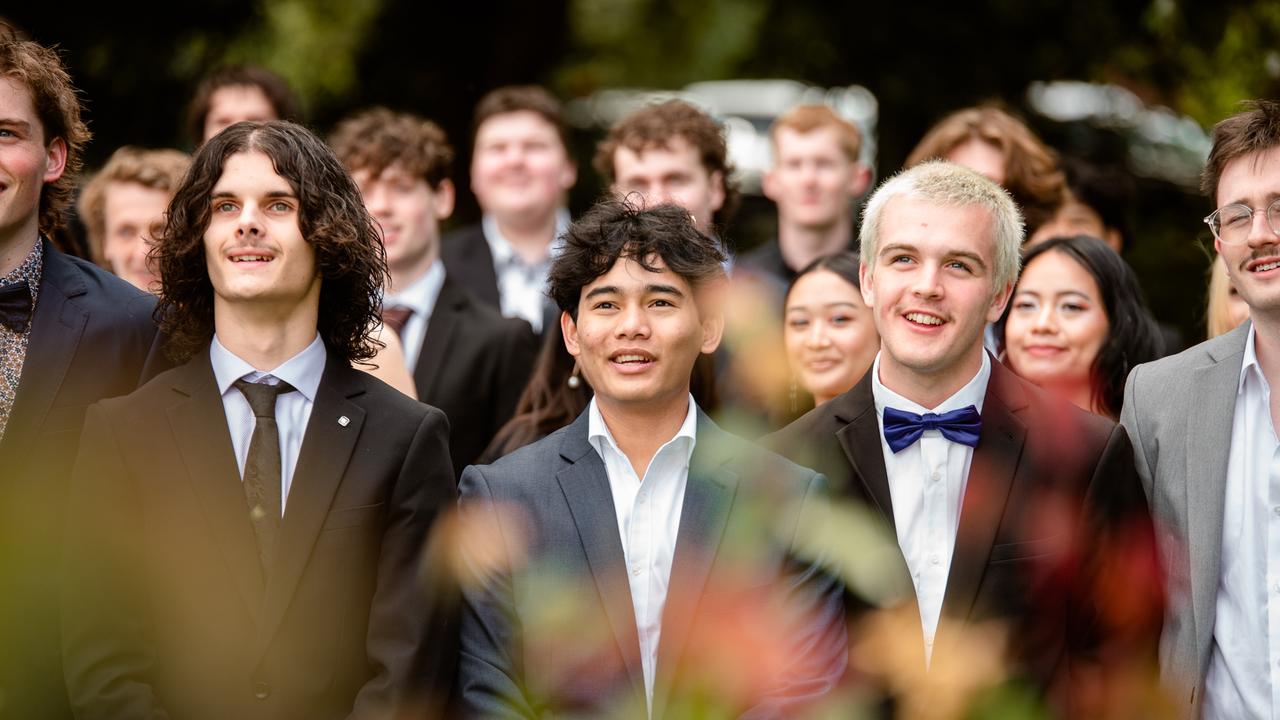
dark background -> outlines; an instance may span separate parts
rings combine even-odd
[[[1280,85],[1280,3],[1257,0],[1193,3],[1176,0],[979,0],[970,3],[932,2],[821,3],[796,0],[583,0],[440,2],[405,0],[215,0],[193,3],[27,3],[0,11],[39,42],[59,45],[84,96],[94,137],[86,160],[92,169],[121,144],[191,148],[182,130],[186,104],[199,78],[223,62],[256,62],[278,71],[297,87],[306,105],[308,123],[322,133],[350,111],[377,104],[424,114],[442,124],[459,150],[454,180],[465,190],[471,109],[483,93],[505,83],[543,83],[567,101],[609,87],[674,89],[699,79],[788,78],[824,87],[863,84],[880,100],[878,175],[893,173],[930,124],[951,110],[983,101],[997,100],[1016,110],[1061,152],[1132,171],[1125,132],[1084,123],[1056,123],[1032,112],[1025,101],[1029,83],[1062,79],[1112,83],[1133,92],[1151,107],[1165,106],[1207,128],[1251,97],[1275,97]],[[1189,183],[1150,178],[1134,171],[1138,193],[1129,215],[1136,242],[1126,256],[1137,270],[1157,316],[1181,326],[1189,341],[1202,337],[1204,280],[1210,236],[1200,220],[1212,207]],[[772,232],[770,203],[749,198],[739,219],[725,234],[740,250],[765,240]],[[599,130],[580,130],[571,144],[581,172],[570,206],[578,213],[601,192],[589,162]],[[464,192],[452,225],[476,220],[475,202]]]

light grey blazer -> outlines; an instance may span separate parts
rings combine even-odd
[[[1237,389],[1250,322],[1230,332],[1175,355],[1134,368],[1127,381],[1121,421],[1134,445],[1135,462],[1156,524],[1168,598],[1160,649],[1161,675],[1179,703],[1185,702],[1187,716],[1198,716],[1211,650],[1220,567],[1226,478]]]

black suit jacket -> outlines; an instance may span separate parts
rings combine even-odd
[[[0,562],[5,578],[0,604],[0,718],[70,718],[62,676],[57,601],[67,487],[87,406],[101,399],[129,393],[165,365],[152,319],[155,299],[92,264],[57,251],[48,241],[43,241],[43,270],[21,377],[0,450]]]
[[[537,341],[528,324],[524,320],[504,318],[494,309],[483,304],[447,274],[429,320],[413,374],[419,399],[445,412],[450,424],[450,454],[458,476],[466,465],[474,463],[504,423],[511,418],[531,372],[537,353]]]
[[[466,583],[459,688],[466,714],[477,717],[646,717],[642,662],[627,570],[606,468],[588,439],[588,415],[585,411],[573,424],[490,465],[468,467],[461,482],[462,509],[477,525],[470,534],[475,543],[463,548],[471,576]],[[720,689],[742,682],[738,693],[712,694],[712,707],[731,716],[784,717],[828,691],[843,673],[847,651],[839,582],[811,561],[798,558],[796,536],[821,492],[824,478],[724,432],[700,412],[663,614],[655,674],[652,718],[693,716],[699,692],[730,676]],[[752,683],[751,668],[762,670]]]
[[[493,257],[481,223],[477,223],[448,233],[442,238],[441,255],[448,275],[484,303],[498,310],[501,306],[500,295]],[[552,322],[559,322],[559,311],[548,298],[543,305],[543,334]]]
[[[994,361],[982,411],[981,434],[971,462],[933,653],[934,665],[944,659],[964,660],[963,630],[982,620],[1002,620],[1010,629],[1008,654],[1014,674],[1042,688],[1068,679],[1069,659],[1094,659],[1105,639],[1098,614],[1095,560],[1103,561],[1133,540],[1146,557],[1154,558],[1145,498],[1134,474],[1130,442],[1122,427],[1053,398]],[[869,371],[852,390],[818,407],[764,441],[767,446],[830,477],[837,496],[865,501],[896,539],[893,509]],[[846,599],[851,617],[868,609],[853,598]],[[904,558],[898,556],[900,577],[909,577]],[[913,639],[923,663],[923,636]]]
[[[68,687],[78,718],[305,718],[386,717],[408,710],[450,684],[456,661],[456,627],[428,601],[416,580],[423,542],[438,513],[451,507],[456,496],[447,449],[446,422],[441,412],[412,400],[333,355],[329,356],[309,419],[269,570],[263,572],[221,400],[206,350],[186,364],[161,375],[131,395],[91,407],[74,476],[68,539],[71,568],[63,597],[65,667]]]

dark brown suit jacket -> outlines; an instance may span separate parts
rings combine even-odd
[[[0,449],[0,566],[4,573],[4,591],[0,593],[0,718],[70,718],[62,675],[57,604],[67,488],[87,406],[104,398],[126,394],[167,365],[159,351],[152,315],[155,299],[94,265],[62,253],[44,240],[43,269],[27,352],[15,400]]]
[[[450,424],[450,454],[458,477],[466,466],[475,462],[497,432],[513,415],[518,400],[529,378],[537,353],[537,341],[528,324],[522,320],[502,317],[494,308],[485,305],[447,274],[431,315],[413,374],[419,399],[445,412]]]
[[[65,669],[71,699],[79,718],[304,718],[389,717],[431,699],[422,694],[447,689],[456,665],[456,627],[417,583],[422,545],[437,515],[453,506],[456,494],[447,447],[446,422],[440,411],[412,400],[330,354],[309,419],[270,567],[263,571],[220,397],[206,351],[186,364],[160,376],[131,395],[95,405],[89,412],[73,483],[68,540],[71,569],[63,596]]]
[[[963,630],[983,620],[1001,620],[1011,629],[1007,658],[1015,674],[1043,689],[1066,678],[1070,658],[1091,659],[1110,638],[1100,636],[1095,562],[1123,550],[1131,538],[1154,559],[1146,501],[1133,469],[1132,448],[1122,427],[1053,398],[994,361],[983,407],[980,437],[971,462],[933,654],[935,666],[941,657],[964,658]],[[766,445],[830,478],[835,495],[865,501],[895,538],[893,507],[869,372],[852,390],[817,408],[765,440]],[[847,597],[848,612],[855,617],[868,608]],[[914,639],[923,660],[923,638]],[[899,569],[907,574],[905,558]]]

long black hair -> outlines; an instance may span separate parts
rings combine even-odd
[[[1024,271],[1035,258],[1050,252],[1061,252],[1083,267],[1093,278],[1098,287],[1109,324],[1107,336],[1091,366],[1091,400],[1093,405],[1114,418],[1119,416],[1123,399],[1124,382],[1133,366],[1160,358],[1163,352],[1163,342],[1156,323],[1145,302],[1135,274],[1125,261],[1103,241],[1091,236],[1082,235],[1071,237],[1056,237],[1024,250],[1021,262]],[[995,327],[1000,346],[1005,346],[1005,330],[1012,303],[1011,301]]]

